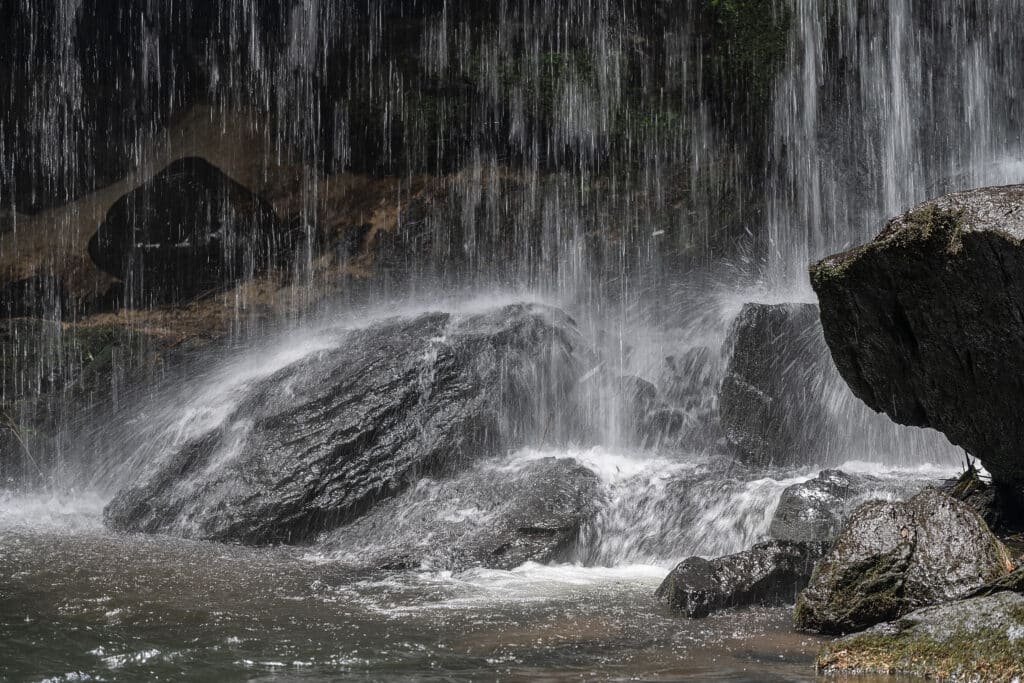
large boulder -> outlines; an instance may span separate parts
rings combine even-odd
[[[825,645],[816,660],[821,673],[895,675],[955,682],[994,681],[1018,681],[1024,678],[1024,596],[1003,591],[997,594],[921,609],[890,623],[881,624],[864,632],[842,638]]]
[[[319,548],[336,560],[360,567],[391,569],[421,568],[459,570],[475,567],[510,569],[528,561],[547,562],[569,547],[597,508],[598,477],[574,460],[546,458],[522,462],[499,460],[485,462],[451,479],[424,479],[399,496],[381,504],[366,515],[326,536]]]
[[[850,519],[826,556],[815,568],[810,584],[797,600],[795,618],[798,628],[837,634],[854,632],[881,622],[895,619],[916,609],[960,598],[1011,571],[1013,563],[1005,547],[994,537],[980,517],[965,505],[934,489],[927,489],[905,503],[872,501],[859,508]]]
[[[106,522],[117,529],[173,533],[190,537],[250,543],[299,542],[354,519],[378,501],[397,494],[421,477],[450,474],[483,458],[529,442],[581,439],[585,412],[576,398],[580,377],[597,364],[571,320],[561,311],[533,305],[512,305],[487,312],[462,315],[437,313],[387,320],[359,330],[340,330],[324,344],[329,348],[306,356],[268,377],[246,384],[241,398],[218,427],[177,448],[149,468],[137,483],[121,491],[106,508]]]
[[[819,299],[825,336],[837,367],[856,395],[876,411],[882,411],[898,423],[936,429],[980,459],[996,480],[1015,486],[1024,485],[1024,462],[1019,445],[1024,439],[1024,423],[1018,415],[1024,396],[1018,370],[1024,357],[1024,246],[1024,185],[957,192],[919,206],[892,220],[872,243],[825,259],[811,267],[811,280]]]
[[[792,465],[820,461],[826,441],[820,436],[829,430],[830,420],[826,407],[825,393],[830,373],[834,373],[820,329],[817,307],[812,304],[750,304],[745,305],[732,326],[728,344],[732,349],[719,395],[719,416],[729,445],[744,462],[757,465]]]
[[[823,549],[821,544],[780,541],[771,541],[756,545],[751,549],[731,555],[710,560],[699,557],[691,557],[680,563],[666,578],[657,590],[656,596],[660,601],[692,618],[700,618],[722,609],[755,605],[770,605],[791,604],[810,579],[815,560],[821,556]]]
[[[147,182],[124,196],[112,206],[88,245],[89,255],[99,268],[125,282],[125,304],[133,306],[180,302],[249,277],[265,268],[277,257],[286,252],[291,239],[268,202],[233,180],[202,158],[190,157],[175,161]]]
[[[820,542],[832,540],[856,507],[870,499],[903,499],[919,492],[926,484],[925,480],[887,479],[861,474],[849,474],[836,470],[824,470],[814,479],[788,487],[783,492],[771,523],[769,534],[774,539],[791,541]]]

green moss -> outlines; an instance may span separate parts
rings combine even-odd
[[[752,112],[767,106],[771,101],[775,80],[785,62],[788,48],[791,13],[788,4],[774,0],[704,0],[710,17],[710,53],[707,57],[705,78],[712,84],[719,95]]]
[[[853,671],[861,673],[903,674],[926,677],[970,679],[977,676],[987,681],[1009,681],[1024,674],[1024,638],[1010,641],[1004,629],[987,628],[971,631],[957,631],[950,637],[941,640],[906,631],[891,635],[868,633],[837,641],[826,646],[818,656],[817,667],[824,671]]]
[[[809,271],[812,285],[816,291],[843,277],[863,256],[879,251],[893,249],[911,250],[919,254],[925,252],[944,252],[951,255],[958,254],[962,248],[963,220],[963,210],[944,209],[932,203],[892,220],[878,237],[873,241],[844,253],[830,257],[810,266]]]
[[[916,243],[929,242],[933,240],[939,240],[944,244],[944,248],[951,253],[958,253],[962,246],[961,237],[963,212],[943,209],[933,203],[906,214],[901,220],[901,229],[893,233],[897,243],[901,246],[910,246]]]

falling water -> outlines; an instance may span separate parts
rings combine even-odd
[[[673,655],[730,639],[728,622],[679,636],[677,621],[636,621],[635,608],[676,560],[738,552],[765,538],[783,491],[835,466],[877,474],[876,495],[895,495],[889,482],[933,480],[954,472],[960,455],[938,434],[896,426],[862,406],[835,373],[800,378],[819,410],[803,429],[815,438],[796,464],[758,466],[737,461],[717,420],[743,305],[809,303],[808,263],[873,238],[889,216],[947,190],[1023,181],[1022,144],[1015,97],[1024,77],[1018,57],[1024,6],[1011,0],[674,1],[598,0],[228,0],[221,2],[10,0],[0,5],[10,44],[0,69],[0,272],[16,289],[0,291],[3,428],[0,432],[0,567],[101,566],[96,588],[72,579],[55,580],[54,606],[125,628],[117,645],[72,635],[65,670],[177,671],[175,662],[212,657],[229,669],[403,672],[434,665],[472,671],[534,658],[540,647],[475,654],[496,619],[520,623],[524,643],[545,640],[530,628],[580,608],[587,614],[565,628],[580,635],[609,628],[607,604],[636,632],[656,631]],[[361,329],[438,312],[460,319],[525,301],[565,310],[581,339],[586,430],[556,438],[543,419],[519,443],[460,472],[425,472],[362,522],[324,531],[299,549],[226,549],[200,541],[116,534],[103,530],[102,509],[118,491],[155,475],[195,440],[236,428],[245,444],[247,406],[289,403],[288,385],[274,395],[267,382],[317,372],[316,359],[344,352]],[[270,203],[281,224],[222,288],[187,302],[159,305],[93,263],[86,246],[115,203],[177,160],[200,156]],[[594,509],[573,540],[544,565],[464,570],[445,552],[430,554],[414,576],[366,576],[359,567],[395,546],[434,549],[433,538],[477,538],[505,509],[502,493],[529,488],[536,463],[576,464],[593,475]],[[197,611],[175,597],[195,582],[210,603],[227,605],[192,650],[146,644],[185,638],[173,630],[130,637],[138,606],[118,597],[121,585],[143,583],[184,557],[160,609]],[[269,644],[266,622],[295,635],[292,601],[310,606],[322,631],[358,645],[340,654],[309,632]],[[445,654],[401,622],[465,633]],[[636,409],[636,397],[649,389],[675,427],[651,426]],[[789,346],[807,350],[795,366],[810,368],[825,350],[816,327]],[[583,666],[611,666],[596,635]],[[262,606],[255,609],[236,584],[251,575]],[[236,454],[226,446],[201,474],[213,476]],[[372,652],[378,639],[395,645],[391,659]],[[181,487],[199,491],[211,481],[194,474]],[[50,547],[67,542],[76,550],[61,560]],[[565,664],[556,644],[545,666]],[[563,406],[544,405],[549,423]],[[105,557],[132,557],[123,568]],[[423,348],[447,345],[442,334]]]
[[[786,69],[778,84],[770,149],[768,224],[771,286],[807,287],[806,266],[811,261],[867,241],[880,231],[883,221],[924,200],[957,189],[1022,182],[1021,142],[1014,93],[1023,76],[1014,55],[1024,7],[1012,2],[959,3],[900,0],[829,5],[809,0],[793,2],[793,32]]]

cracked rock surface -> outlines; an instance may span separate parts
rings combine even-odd
[[[385,499],[398,495],[423,477],[451,476],[482,460],[519,447],[538,435],[551,442],[572,440],[586,433],[578,380],[595,362],[570,317],[554,308],[519,303],[475,314],[428,313],[410,318],[396,317],[356,330],[338,330],[327,349],[311,354],[246,387],[243,398],[224,421],[153,463],[139,481],[119,492],[105,510],[105,522],[114,529],[254,544],[299,543],[354,520]]]

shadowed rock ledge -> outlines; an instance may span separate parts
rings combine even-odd
[[[1019,417],[1024,388],[1020,371],[1024,348],[1024,186],[1009,186],[957,192],[921,205],[891,221],[875,240],[858,248],[825,259],[811,267],[811,281],[819,298],[824,335],[840,372],[859,399],[901,424],[935,428],[980,459],[999,483],[1017,488],[1024,483],[1024,463],[1019,445],[1024,439],[1024,423]]]

